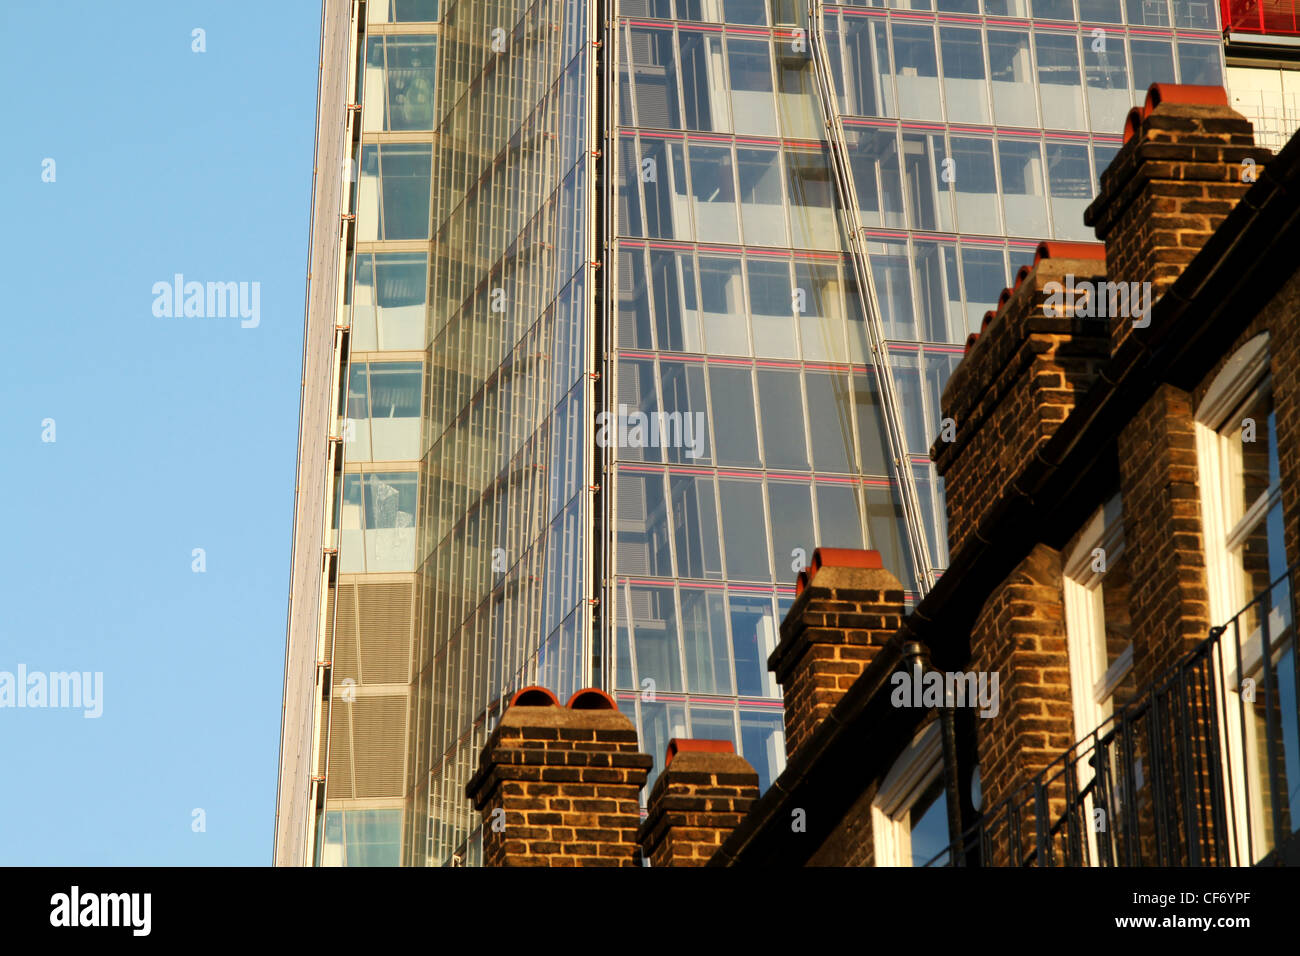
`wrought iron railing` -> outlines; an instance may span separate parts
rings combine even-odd
[[[1300,863],[1300,716],[1296,693],[1300,680],[1292,570],[1287,571],[1226,624],[1212,629],[1209,636],[1127,705],[1043,769],[1031,781],[983,813],[975,824],[925,865],[987,866],[1010,865],[1069,866],[1206,866]]]

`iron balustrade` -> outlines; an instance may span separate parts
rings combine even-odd
[[[1300,715],[1296,691],[1300,684],[1292,567],[1225,624],[1211,629],[1208,637],[1125,706],[1051,762],[1027,784],[998,802],[925,866],[1200,866],[1300,864],[1300,813]]]

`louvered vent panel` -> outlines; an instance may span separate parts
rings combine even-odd
[[[651,620],[654,616],[651,611],[651,596],[648,592],[641,590],[632,590],[628,595],[631,615],[634,623],[638,626],[652,625],[657,622]]]
[[[409,583],[358,584],[358,610],[362,680],[364,684],[409,683],[413,636],[413,609],[414,587]]]
[[[642,392],[641,383],[640,366],[630,363],[619,369],[618,384],[618,401],[623,404],[627,404],[631,410],[639,407]]]
[[[355,795],[352,773],[352,752],[351,705],[336,699],[331,710],[331,733],[329,743],[329,771],[327,781],[327,797],[334,799],[352,799]]]
[[[354,757],[356,780],[356,794],[358,798],[405,796],[405,769],[408,694],[375,697],[359,696],[353,705]]]
[[[337,601],[337,622],[334,633],[334,643],[332,673],[333,687],[337,693],[344,679],[350,678],[354,681],[359,680],[357,646],[356,590],[354,585],[344,584],[338,588]]]

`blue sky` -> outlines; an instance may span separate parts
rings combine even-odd
[[[0,442],[4,528],[0,550],[0,670],[103,672],[102,717],[86,720],[81,710],[0,708],[0,864],[268,864],[271,856],[292,515],[320,9],[318,0],[249,4],[171,0],[114,4],[96,0],[0,4],[10,116],[0,163],[7,219],[3,242],[10,277]],[[260,325],[243,329],[238,318],[155,318],[152,287],[177,273],[189,280],[260,283]],[[206,53],[191,51],[194,28],[206,30]],[[206,551],[206,572],[191,570],[195,547]],[[44,159],[54,159],[55,182],[42,182]],[[195,808],[205,811],[206,831],[191,828]],[[44,419],[54,419],[54,442],[42,441]]]

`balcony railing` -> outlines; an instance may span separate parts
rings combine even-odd
[[[1228,33],[1245,33],[1261,35],[1300,36],[1300,17],[1297,13],[1295,0],[1220,0],[1224,30]]]
[[[1300,684],[1291,569],[1226,624],[1212,629],[1208,637],[1138,697],[1052,762],[1030,782],[982,814],[978,822],[926,865],[972,866],[1207,866],[1300,863],[1300,718],[1296,690]]]

